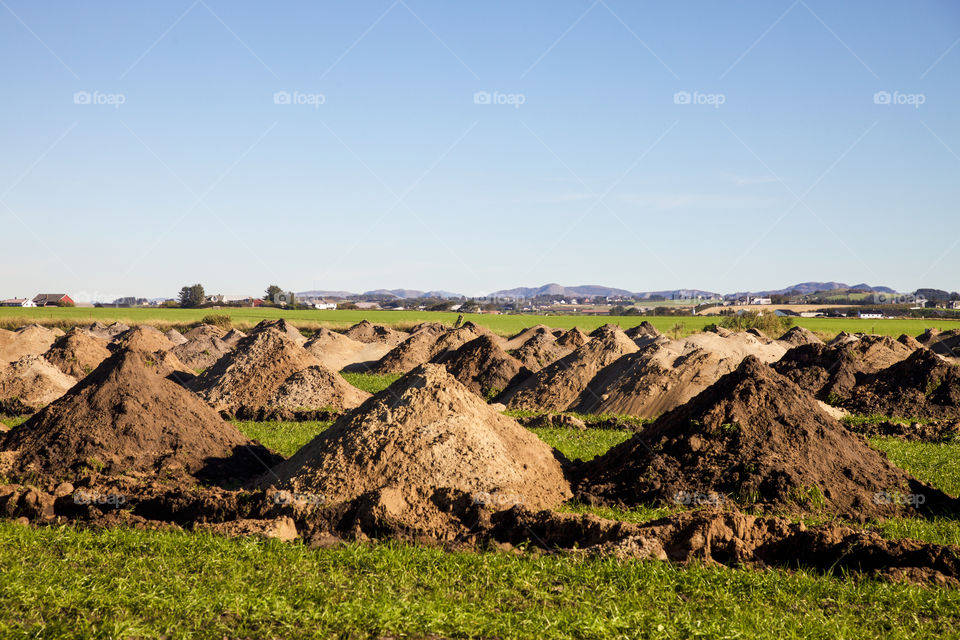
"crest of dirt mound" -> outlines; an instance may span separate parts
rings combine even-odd
[[[110,346],[115,350],[129,349],[147,352],[168,351],[172,349],[174,345],[162,332],[153,327],[145,325],[139,325],[115,337]]]
[[[32,355],[40,355],[46,352],[57,338],[64,335],[62,331],[49,329],[36,324],[32,324],[13,331],[0,330],[0,364],[13,362],[25,356]]]
[[[220,358],[231,350],[230,346],[221,339],[226,334],[223,330],[211,325],[203,325],[192,330],[186,334],[184,343],[174,346],[170,351],[186,366],[195,371],[204,370],[214,365]]]
[[[518,348],[537,335],[546,334],[555,339],[564,333],[562,330],[554,329],[542,324],[538,324],[527,328],[508,338],[503,345],[504,349],[512,350]]]
[[[303,346],[307,340],[297,328],[283,319],[275,320],[264,320],[259,323],[249,331],[249,335],[254,335],[272,329],[279,331],[287,336],[291,341],[299,346]]]
[[[355,341],[365,343],[377,343],[395,346],[404,341],[409,336],[405,333],[382,325],[376,325],[366,320],[364,320],[353,325],[346,330],[343,335]]]
[[[285,380],[277,390],[274,396],[267,404],[272,406],[290,409],[305,409],[310,410],[323,409],[344,410],[358,406],[372,395],[349,384],[337,373],[321,365],[314,365],[295,373]]]
[[[576,327],[574,327],[558,337],[556,342],[559,346],[573,350],[578,349],[590,341],[591,337],[580,329]]]
[[[797,326],[793,326],[778,339],[778,342],[782,342],[787,349],[804,344],[823,344],[822,340],[811,331],[803,327]]]
[[[47,360],[59,368],[62,372],[75,378],[80,379],[92,372],[102,362],[111,355],[106,340],[94,337],[90,333],[83,329],[75,327],[61,337],[56,340],[44,356]]]
[[[922,336],[923,340],[918,341],[935,353],[942,356],[956,360],[960,358],[960,329],[953,329],[953,330],[941,332],[924,334]]]
[[[405,373],[424,363],[442,361],[466,343],[482,335],[486,335],[499,342],[501,338],[495,337],[487,328],[468,322],[459,328],[451,329],[437,323],[426,323],[379,360],[373,368],[374,373]]]
[[[5,448],[18,451],[13,465],[17,473],[40,473],[66,477],[94,470],[110,474],[153,473],[159,472],[186,473],[211,480],[245,478],[263,471],[263,463],[274,463],[278,458],[262,447],[250,442],[192,393],[162,376],[150,354],[131,350],[124,350],[113,355],[65,395],[10,432],[4,440]]]
[[[372,499],[386,515],[421,530],[443,528],[443,516],[437,512],[437,503],[452,492],[503,508],[520,503],[532,509],[555,508],[570,497],[569,487],[552,449],[506,415],[502,415],[454,379],[439,365],[422,365],[342,418],[262,479],[262,483],[283,489],[323,496],[328,504]]]
[[[28,355],[12,363],[0,365],[0,411],[12,414],[22,414],[31,413],[54,401],[63,395],[76,384],[77,379],[65,373],[41,356]]]
[[[716,501],[733,500],[741,504],[759,505],[799,512],[826,512],[856,519],[900,515],[912,510],[896,497],[923,494],[927,506],[951,504],[952,500],[940,492],[913,479],[820,409],[813,397],[754,357],[747,357],[740,366],[686,404],[660,417],[646,431],[581,466],[576,473],[584,494],[627,505],[647,502],[684,503],[685,496],[711,496]]]
[[[173,345],[176,346],[183,344],[187,342],[187,338],[177,330],[172,328],[167,331],[163,333]]]
[[[628,337],[635,340],[639,338],[658,338],[663,335],[648,321],[643,321],[641,324],[631,328],[625,332]]]
[[[339,371],[351,365],[359,366],[364,370],[368,370],[378,360],[387,354],[393,348],[388,344],[376,341],[370,342],[361,342],[325,328],[320,328],[304,346],[306,350],[315,356],[324,366],[333,371]]]
[[[843,407],[855,413],[874,414],[905,418],[940,419],[960,417],[960,367],[945,360],[931,350],[919,349],[907,358],[877,373],[864,377],[859,385],[854,388],[849,399],[842,403]]]
[[[637,344],[615,325],[606,325],[596,331],[590,341],[567,356],[546,367],[515,387],[507,391],[497,399],[511,408],[547,411],[564,411],[577,404],[593,379],[608,367],[624,356],[639,350]]]
[[[191,386],[217,410],[233,414],[242,409],[255,410],[268,406],[280,386],[293,374],[312,366],[323,366],[316,358],[288,337],[288,333],[272,326],[254,332],[239,342],[235,349],[224,355],[211,367],[198,376]]]
[[[504,351],[496,340],[484,335],[465,344],[443,361],[448,372],[470,390],[485,398],[498,395],[513,384],[517,384],[531,374],[518,360]]]
[[[534,335],[521,346],[511,353],[525,368],[534,373],[570,354],[573,349],[560,345],[552,333],[540,332]]]
[[[221,338],[223,342],[229,346],[230,348],[234,348],[239,341],[248,336],[244,333],[236,329],[231,329],[228,333]]]

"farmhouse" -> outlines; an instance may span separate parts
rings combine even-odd
[[[61,294],[39,294],[32,299],[35,306],[40,307],[71,306],[75,304],[73,300],[66,294],[59,293]]]
[[[35,307],[37,306],[33,301],[28,299],[15,298],[11,299],[4,300],[0,302],[0,306],[7,307]]]

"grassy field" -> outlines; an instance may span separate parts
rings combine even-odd
[[[212,314],[228,315],[235,326],[242,329],[251,327],[263,319],[284,318],[303,329],[330,328],[345,328],[362,320],[404,328],[426,321],[435,321],[452,325],[460,315],[454,312],[329,310],[285,311],[277,309],[232,308],[214,309],[168,309],[52,308],[30,309],[0,307],[0,327],[13,328],[33,322],[64,327],[80,323],[119,321],[128,324],[151,324],[160,328],[184,327],[200,322],[204,316]],[[541,323],[554,327],[567,329],[576,326],[589,331],[605,323],[614,323],[626,329],[647,320],[662,332],[669,333],[675,324],[682,323],[681,334],[688,334],[716,322],[716,318],[700,316],[691,317],[587,316],[560,315],[552,316],[465,314],[465,319],[487,327],[502,335],[512,335],[527,327]],[[897,337],[904,333],[915,336],[930,327],[946,330],[960,327],[960,321],[924,319],[869,320],[851,319],[798,318],[795,323],[818,333],[832,336],[841,331],[878,333]]]

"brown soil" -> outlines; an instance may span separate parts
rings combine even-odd
[[[281,385],[293,374],[311,366],[322,366],[317,359],[289,338],[287,333],[275,327],[268,327],[252,333],[239,342],[235,349],[225,355],[196,379],[191,386],[216,409],[227,414],[234,414],[242,409],[253,410],[267,406]]]
[[[14,463],[15,474],[40,473],[63,477],[74,477],[85,469],[93,468],[109,474],[183,472],[211,480],[244,478],[263,471],[265,463],[275,462],[278,458],[259,445],[254,445],[193,394],[165,378],[150,355],[139,351],[125,350],[113,355],[61,398],[6,435],[2,448],[19,452]]]
[[[172,349],[174,345],[162,332],[155,328],[147,325],[140,325],[116,336],[110,345],[111,350],[118,351],[124,349],[129,349],[147,352],[168,351]]]
[[[234,348],[239,341],[248,336],[244,333],[236,329],[231,329],[228,333],[221,338],[223,342],[229,346],[230,348]]]
[[[545,367],[570,354],[573,350],[560,345],[552,333],[542,332],[535,335],[513,352],[513,356],[526,368],[534,374]]]
[[[924,494],[923,508],[933,510],[953,509],[956,501],[912,478],[819,408],[813,397],[754,357],[747,357],[735,372],[727,375],[686,404],[662,416],[641,433],[599,457],[582,464],[574,471],[582,497],[609,503],[634,505],[645,502],[682,503],[686,496],[710,496],[713,501],[732,500],[741,504],[799,512],[823,512],[858,519],[916,513],[913,508],[882,497]]]
[[[513,384],[519,383],[530,374],[517,359],[507,354],[497,341],[488,336],[481,336],[462,346],[443,362],[448,372],[470,390],[485,398],[497,395]]]
[[[55,341],[44,357],[66,374],[78,379],[82,379],[91,372],[104,360],[109,357],[111,353],[108,349],[106,340],[94,337],[84,329],[74,328]]]
[[[914,422],[908,423],[889,420],[843,425],[851,431],[866,436],[875,436],[894,437],[910,441],[939,442],[956,440],[960,435],[960,421],[953,419],[946,419],[928,422]]]
[[[636,340],[639,338],[658,338],[663,335],[648,321],[643,321],[641,324],[631,328],[626,331],[626,335],[632,339]]]
[[[574,350],[578,349],[590,341],[591,337],[577,327],[574,327],[557,338],[557,344],[562,347]]]
[[[407,338],[408,334],[385,326],[373,324],[366,320],[364,320],[347,329],[344,333],[345,336],[355,341],[365,343],[376,343],[397,346]]]
[[[349,384],[337,373],[321,365],[314,365],[293,374],[283,382],[267,405],[288,409],[311,409],[338,410],[350,409],[358,406],[372,395]]]
[[[249,335],[254,335],[265,331],[272,328],[277,330],[284,334],[295,344],[302,347],[306,343],[307,339],[303,335],[296,327],[289,323],[284,319],[279,319],[275,320],[264,320],[259,323],[249,331]]]
[[[304,345],[305,349],[316,357],[324,366],[333,371],[339,371],[352,365],[361,370],[374,366],[375,362],[387,354],[391,349],[390,345],[379,342],[361,342],[325,328],[322,328],[315,332],[312,338]]]
[[[534,337],[541,334],[546,334],[554,339],[565,333],[561,330],[552,328],[542,324],[537,324],[522,331],[508,338],[503,346],[504,349],[512,350],[520,347]]]
[[[174,346],[178,346],[183,344],[187,342],[188,340],[185,336],[175,329],[172,328],[167,331],[164,334],[167,338]]]
[[[36,324],[32,324],[13,331],[0,330],[0,364],[10,363],[29,355],[40,355],[46,352],[57,338],[65,334],[61,331],[48,329]]]
[[[224,355],[231,351],[231,347],[220,338],[226,333],[216,327],[206,325],[192,330],[186,334],[186,342],[172,348],[171,352],[187,366],[194,371],[204,370],[211,367]]]
[[[11,414],[23,414],[32,413],[47,405],[63,395],[78,382],[75,378],[66,374],[41,356],[35,355],[27,355],[12,363],[0,365],[0,412]]]
[[[582,394],[589,393],[589,383],[604,370],[625,355],[638,351],[638,345],[614,325],[606,325],[598,330],[590,341],[575,351],[541,370],[497,399],[512,409],[523,409],[547,411],[565,411],[583,402]]]
[[[948,331],[933,333],[923,334],[920,338],[919,342],[934,352],[942,356],[951,358],[960,359],[960,328]]]
[[[863,377],[859,385],[852,390],[850,397],[842,403],[843,407],[855,413],[880,415],[905,418],[960,418],[960,367],[945,360],[929,349],[919,349],[906,359],[874,374]]]
[[[188,340],[194,340],[200,338],[213,338],[222,339],[227,333],[227,331],[215,325],[207,324],[200,324],[183,335]]]
[[[795,326],[791,328],[778,339],[788,349],[792,347],[807,344],[822,344],[822,341],[811,330],[799,326]]]
[[[454,493],[476,502],[504,507],[519,503],[534,509],[556,507],[572,495],[552,449],[510,418],[499,413],[449,375],[442,366],[428,364],[417,368],[343,418],[261,479],[263,485],[322,497],[326,504],[355,502],[354,508],[368,510],[375,515],[442,536],[451,531],[450,519],[437,506]]]
[[[438,323],[429,323],[416,330],[405,340],[389,352],[372,367],[374,373],[405,373],[422,364],[429,362],[441,362],[466,343],[485,334],[500,343],[501,339],[485,328],[470,322],[456,329],[450,329]]]

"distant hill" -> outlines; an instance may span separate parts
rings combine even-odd
[[[872,286],[862,283],[852,286],[845,283],[832,281],[830,282],[805,282],[780,289],[772,290],[741,292],[726,295],[725,297],[730,298],[749,296],[767,296],[777,294],[788,294],[794,292],[806,295],[821,292],[855,289],[880,293],[896,293],[896,291],[888,287],[882,286]]]
[[[572,297],[591,296],[616,296],[633,297],[633,293],[626,290],[596,285],[584,285],[568,287],[553,283],[537,287],[520,287],[512,289],[500,290],[490,293],[487,297],[497,298],[524,299],[547,295],[554,295]]]
[[[722,298],[722,295],[718,293],[694,289],[677,289],[673,290],[669,290],[645,292],[639,292],[632,295],[641,299],[647,299],[654,296],[661,296],[666,300],[675,299],[684,300],[696,298]]]
[[[440,290],[422,291],[418,290],[398,289],[376,289],[378,290],[368,291],[363,293],[364,296],[373,295],[389,295],[400,299],[421,298],[427,297],[430,298],[458,298],[465,297],[461,294]]]
[[[296,292],[295,295],[299,298],[346,298],[350,296],[357,295],[351,292],[343,291],[311,290],[309,291]]]

